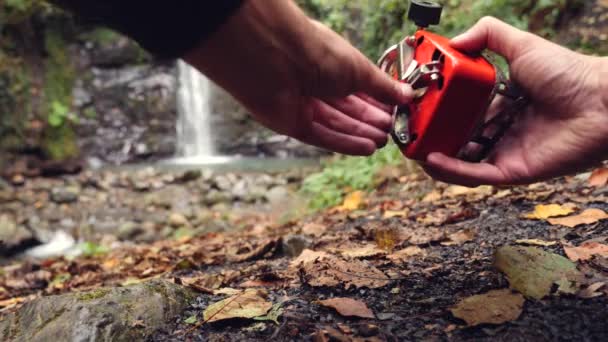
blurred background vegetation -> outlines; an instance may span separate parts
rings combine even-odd
[[[107,30],[85,27],[68,14],[41,0],[5,0],[0,3],[0,151],[17,151],[34,147],[39,148],[46,158],[59,161],[77,157],[79,153],[72,126],[79,118],[73,111],[72,98],[76,69],[68,44],[86,35],[102,40],[115,35]],[[444,0],[445,8],[441,25],[433,29],[448,36],[453,36],[465,30],[485,15],[493,15],[509,23],[587,53],[605,53],[604,45],[596,39],[567,34],[569,21],[588,2],[580,0]],[[308,13],[343,35],[374,61],[384,50],[415,29],[407,19],[408,0],[296,0]],[[332,158],[323,171],[308,178],[303,187],[303,193],[310,197],[312,208],[321,208],[338,204],[347,192],[355,190],[370,190],[374,187],[373,176],[386,165],[400,165],[404,160],[395,146],[390,145],[371,158]]]

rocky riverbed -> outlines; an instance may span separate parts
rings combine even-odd
[[[288,213],[294,194],[307,170],[270,174],[222,172],[209,170],[171,171],[161,171],[152,167],[141,168],[89,171],[76,175],[57,178],[36,178],[24,180],[25,184],[14,186],[3,182],[0,191],[0,257],[6,258],[16,256],[37,245],[55,244],[52,250],[34,249],[43,255],[65,252],[84,242],[107,246],[124,242],[150,242],[175,236],[191,235],[206,232],[232,230],[238,227],[237,221],[247,215],[267,215],[279,217]]]

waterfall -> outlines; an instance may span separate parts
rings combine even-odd
[[[179,157],[184,157],[188,158],[195,157],[201,158],[214,156],[214,151],[213,140],[211,136],[211,84],[209,80],[195,68],[180,59],[177,63],[178,73],[177,109],[178,113],[177,130],[177,152]]]

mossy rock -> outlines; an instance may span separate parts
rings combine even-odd
[[[42,297],[27,304],[15,312],[0,319],[0,340],[5,341],[126,341],[143,340],[157,330],[162,328],[184,309],[195,298],[195,294],[186,288],[164,280],[155,280],[124,287],[98,289],[88,292],[78,292],[55,296]]]

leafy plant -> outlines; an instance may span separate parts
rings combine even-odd
[[[371,157],[345,157],[339,156],[325,163],[323,170],[318,173],[311,175],[305,179],[301,188],[301,194],[309,200],[309,207],[315,210],[337,205],[341,203],[345,195],[351,191],[360,190],[368,191],[374,188],[374,177],[381,168],[388,165],[397,165],[404,162],[403,156],[397,147],[392,144],[384,149],[379,151]]]

